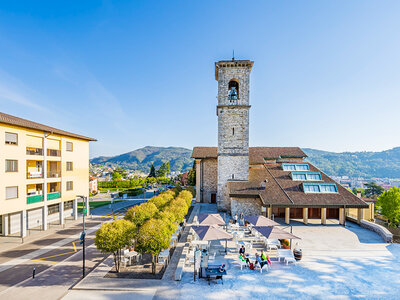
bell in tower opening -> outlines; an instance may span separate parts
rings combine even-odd
[[[231,100],[237,100],[238,98],[239,85],[237,81],[235,80],[230,80],[228,88],[229,88],[228,95],[228,99]]]

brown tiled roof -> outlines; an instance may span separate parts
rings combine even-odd
[[[249,164],[263,164],[265,159],[292,158],[304,158],[308,156],[298,147],[249,147]],[[192,158],[217,158],[218,151],[216,147],[194,147],[192,155]]]
[[[366,203],[337,183],[338,193],[304,193],[301,188],[302,181],[293,181],[290,176],[290,171],[284,171],[279,163],[273,164],[264,164],[263,168],[250,168],[249,173],[249,182],[237,182],[233,181],[229,182],[230,195],[238,197],[258,197],[262,200],[264,204],[280,206],[305,207],[367,207]],[[321,171],[323,182],[335,182]],[[310,167],[310,171],[316,171],[321,172],[315,167],[309,163]],[[260,184],[266,179],[265,188]]]
[[[371,202],[375,203],[379,201],[376,199],[371,198],[361,197],[362,200],[366,202],[370,202],[371,204]]]
[[[91,141],[96,141],[98,140],[92,138],[72,133],[58,129],[45,125],[24,119],[20,118],[0,112],[0,123],[18,126],[25,128],[33,129],[52,133],[71,137],[84,140]]]

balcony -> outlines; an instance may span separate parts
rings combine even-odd
[[[61,172],[59,171],[51,171],[47,172],[47,178],[61,178]]]
[[[61,198],[61,193],[59,192],[55,192],[51,193],[48,193],[47,196],[47,200],[52,200]]]
[[[48,156],[59,157],[61,156],[61,150],[49,149],[47,149],[47,154]]]
[[[37,203],[38,202],[42,202],[43,200],[43,195],[36,195],[32,196],[27,196],[27,204]]]
[[[26,149],[26,154],[29,155],[37,155],[42,156],[43,154],[43,150],[42,148],[28,147]]]
[[[27,172],[27,179],[38,179],[43,178],[43,172],[41,171],[35,171],[33,172]]]

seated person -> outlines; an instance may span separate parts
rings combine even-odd
[[[265,254],[263,250],[261,252],[261,256],[262,260],[266,262],[270,265],[271,265],[271,262],[268,255]]]
[[[256,253],[256,259],[255,264],[259,263],[257,264],[259,264],[262,269],[264,265],[268,263],[267,262],[262,260],[261,256]]]
[[[239,256],[239,257],[241,260],[246,262],[248,266],[249,264],[250,266],[250,262],[249,258],[246,257],[245,254],[240,253]]]
[[[243,244],[242,246],[239,250],[239,254],[241,254],[245,255],[245,248]]]

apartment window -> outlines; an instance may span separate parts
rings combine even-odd
[[[66,142],[66,151],[68,151],[72,152],[73,150],[73,143],[71,142]]]
[[[66,165],[66,170],[69,171],[73,171],[73,162],[67,162]]]
[[[291,175],[293,180],[296,181],[321,181],[322,179],[321,173],[317,172],[292,172]]]
[[[18,143],[18,134],[14,133],[12,133],[6,132],[5,135],[5,143],[8,144],[13,145],[17,145]]]
[[[16,160],[6,160],[6,172],[18,172],[18,161]]]
[[[305,193],[338,193],[337,187],[335,183],[303,183],[303,189]]]
[[[66,190],[69,191],[73,190],[73,181],[67,181],[66,184]]]
[[[54,214],[55,213],[59,213],[59,204],[55,204],[53,205],[49,205],[48,208],[48,215]]]
[[[68,202],[64,202],[64,210],[72,209],[73,207],[73,201],[66,201]]]
[[[306,163],[283,163],[282,165],[282,169],[285,171],[309,171],[309,165]]]
[[[18,198],[18,188],[17,186],[13,186],[11,187],[6,187],[6,199],[13,199]]]

